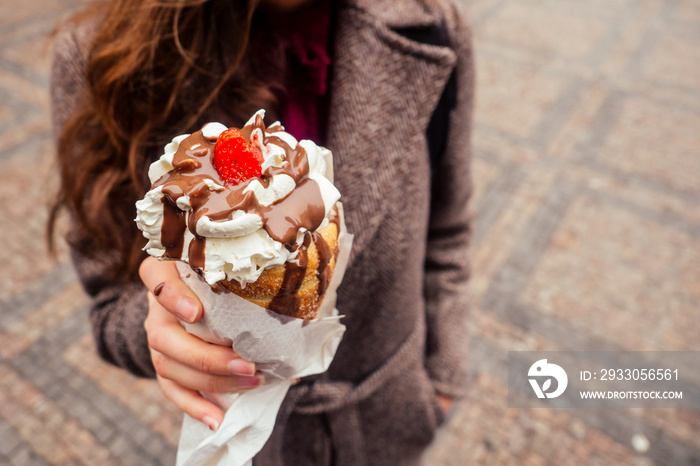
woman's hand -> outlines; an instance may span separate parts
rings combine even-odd
[[[200,301],[180,278],[174,263],[162,261],[149,257],[139,266],[141,279],[150,291],[148,295],[149,309],[145,324],[149,347],[159,383],[165,396],[189,416],[206,424],[213,430],[217,430],[223,419],[223,412],[213,403],[202,397],[198,392],[226,393],[254,387],[260,384],[261,378],[257,376],[255,364],[241,359],[232,348],[208,343],[186,332],[177,318],[192,324],[200,319],[203,311]]]

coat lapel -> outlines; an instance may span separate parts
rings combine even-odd
[[[408,171],[428,179],[430,169],[425,140],[428,122],[456,62],[455,53],[447,47],[432,46],[412,41],[395,32],[391,28],[413,28],[434,26],[441,20],[424,9],[416,0],[350,0],[339,5],[337,28],[335,34],[334,64],[328,134],[328,146],[334,153],[335,182],[341,192],[348,230],[355,235],[351,261],[362,251],[375,234],[388,210],[400,204],[395,197],[408,194],[405,189],[416,189],[407,177]]]

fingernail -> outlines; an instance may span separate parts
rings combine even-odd
[[[241,388],[252,388],[261,385],[263,380],[262,376],[258,375],[257,376],[247,377],[240,377],[238,380],[238,386]]]
[[[209,416],[205,416],[203,419],[204,423],[213,431],[217,431],[219,427],[219,423],[213,418]]]
[[[230,373],[236,375],[251,376],[255,374],[255,367],[254,363],[251,363],[242,359],[232,359],[228,364],[228,369]]]
[[[165,285],[165,283],[164,282],[159,284],[154,288],[153,293],[154,296],[159,296],[163,289]]]
[[[179,318],[184,321],[189,323],[193,323],[198,311],[197,307],[193,300],[187,297],[181,297],[176,303],[175,310]]]

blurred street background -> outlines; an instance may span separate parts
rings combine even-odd
[[[473,294],[469,396],[461,401],[425,459],[426,465],[700,465],[700,411],[687,409],[508,409],[507,352],[517,350],[700,350],[700,2],[692,0],[459,0],[473,25],[478,76],[474,142],[474,163],[476,231],[473,244]],[[57,263],[47,258],[44,235],[48,201],[57,186],[47,93],[50,53],[47,37],[56,25],[84,3],[76,0],[1,1],[0,6],[0,267],[0,465],[173,465],[182,415],[162,397],[156,382],[137,379],[98,360],[86,320],[88,304],[63,248]]]

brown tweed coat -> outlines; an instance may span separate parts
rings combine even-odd
[[[470,225],[467,204],[470,193],[470,131],[474,81],[470,34],[456,9],[445,0],[348,0],[340,3],[335,42],[328,144],[334,155],[336,183],[343,197],[348,228],[355,236],[351,261],[339,293],[338,307],[345,316],[347,331],[329,372],[293,387],[281,409],[274,434],[255,462],[259,465],[414,465],[442,420],[435,393],[459,398],[466,390],[468,244]],[[140,375],[153,376],[142,323],[147,312],[146,291],[140,282],[118,287],[105,279],[110,260],[95,261],[74,254],[75,265],[88,293],[94,298],[91,319],[99,353],[107,360]],[[85,86],[81,71],[90,27],[79,27],[58,37],[53,73],[52,92],[55,129],[59,132]],[[447,138],[441,152],[431,165],[426,138],[427,126],[451,76],[456,83],[456,95],[451,97]],[[430,45],[419,38],[436,29],[446,35],[444,45]]]

